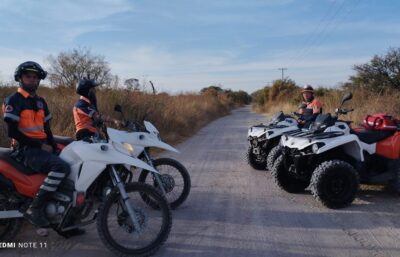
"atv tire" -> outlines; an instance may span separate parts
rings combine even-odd
[[[279,155],[276,160],[273,166],[272,171],[272,176],[273,176],[276,183],[281,189],[289,193],[298,193],[302,192],[308,187],[309,183],[308,181],[299,179],[295,177],[291,174],[289,172],[285,167],[283,157],[282,155]]]
[[[314,171],[311,180],[311,191],[314,197],[325,206],[329,208],[336,209],[345,207],[351,204],[355,198],[357,192],[359,188],[359,173],[348,163],[341,160],[333,160],[329,161],[326,161],[320,164]]]

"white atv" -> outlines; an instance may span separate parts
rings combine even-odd
[[[120,105],[116,105],[114,108],[115,111],[120,112],[124,120],[125,126],[128,131],[124,131],[107,128],[107,133],[110,135],[118,135],[122,142],[132,145],[132,156],[136,157],[144,161],[158,171],[158,173],[152,173],[145,169],[142,170],[139,177],[139,182],[150,184],[159,189],[169,202],[171,209],[174,209],[181,205],[187,198],[190,192],[191,185],[191,181],[189,173],[185,167],[181,163],[174,159],[168,158],[163,158],[153,159],[149,152],[150,148],[157,148],[178,153],[180,152],[170,145],[163,142],[160,137],[160,134],[156,127],[151,123],[147,121],[143,122],[144,126],[135,121],[127,121],[125,118]]]
[[[281,135],[287,132],[292,131],[299,131],[298,123],[296,119],[290,116],[285,115],[281,110],[273,116],[270,121],[266,123],[253,126],[248,129],[248,139],[249,145],[248,149],[246,153],[246,158],[249,165],[255,169],[260,170],[271,170],[274,162],[279,152],[276,146],[278,147]]]
[[[48,201],[43,211],[50,223],[53,229],[62,235],[67,231],[75,228],[85,226],[96,221],[98,234],[104,245],[116,255],[147,256],[155,252],[167,239],[172,225],[171,212],[167,200],[158,190],[151,186],[138,182],[125,184],[126,179],[132,172],[124,168],[125,165],[141,168],[153,173],[158,173],[154,168],[131,155],[133,146],[128,143],[120,143],[124,140],[116,134],[111,133],[108,142],[90,143],[83,141],[74,141],[63,148],[59,156],[70,165],[71,172]],[[0,148],[0,241],[9,242],[18,232],[22,225],[23,215],[46,177],[42,174],[27,175],[33,172],[10,156],[11,150],[6,148]]]
[[[341,108],[336,109],[336,115],[326,114],[319,115],[311,127],[309,131],[302,131],[282,136],[281,140],[282,150],[281,154],[275,161],[272,172],[277,185],[285,191],[293,193],[300,192],[310,185],[311,191],[315,198],[328,208],[342,208],[352,203],[358,190],[360,182],[368,184],[373,183],[394,182],[399,189],[399,180],[400,134],[398,130],[386,131],[380,131],[364,129],[350,129],[350,121],[342,121],[338,119],[338,115],[350,113],[352,109],[341,109],[343,103],[351,99],[352,95],[348,94],[343,97]]]

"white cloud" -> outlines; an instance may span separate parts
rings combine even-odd
[[[37,62],[43,66],[41,67],[45,67],[45,59],[47,55],[44,51],[38,50],[23,51],[9,48],[0,47],[0,68],[1,66],[0,72],[2,81],[12,81],[15,69],[20,63],[27,61],[33,61]]]
[[[34,19],[55,21],[72,22],[77,22],[102,19],[114,14],[131,10],[132,7],[128,0],[115,0],[111,1],[103,0],[73,0],[69,1],[65,0],[59,1],[43,0],[37,1],[25,0],[21,0],[16,3],[16,1],[10,0],[2,0],[0,7],[0,11],[6,11],[27,17],[27,14]]]
[[[334,86],[341,82],[345,82],[353,72],[352,68],[354,64],[363,63],[369,60],[371,56],[350,56],[338,57],[322,55],[310,56],[298,63],[291,63],[290,55],[280,55],[272,56],[264,61],[238,61],[234,52],[221,53],[217,52],[194,52],[174,53],[155,47],[146,46],[131,49],[118,49],[127,54],[111,53],[108,59],[113,72],[124,78],[136,77],[140,79],[144,76],[153,81],[164,90],[176,92],[184,90],[197,91],[207,85],[222,83],[225,87],[237,90],[244,89],[250,92],[262,87],[268,82],[280,78],[280,73],[277,68],[282,67],[283,64],[290,64],[285,74],[300,84],[308,84]]]

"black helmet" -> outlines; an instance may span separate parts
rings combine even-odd
[[[89,99],[90,101],[95,107],[97,110],[97,100],[95,92],[89,90],[92,88],[94,88],[101,84],[96,83],[95,80],[85,79],[81,79],[78,83],[76,91],[76,93]]]
[[[308,85],[307,85],[303,87],[302,92],[302,93],[307,92],[315,93],[314,92],[314,90],[312,86]]]
[[[76,93],[82,96],[87,97],[90,89],[95,87],[99,85],[95,80],[87,79],[81,79],[78,83],[76,90]]]
[[[14,76],[15,81],[20,82],[21,77],[22,73],[30,71],[31,72],[35,72],[39,75],[39,79],[42,80],[46,78],[47,74],[47,72],[43,70],[43,68],[37,63],[32,61],[29,61],[22,63],[17,67],[15,71]]]

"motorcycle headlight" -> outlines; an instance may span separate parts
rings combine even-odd
[[[129,153],[130,154],[132,155],[134,151],[134,148],[131,144],[127,143],[123,142],[125,143],[122,143],[122,144],[124,147]]]

